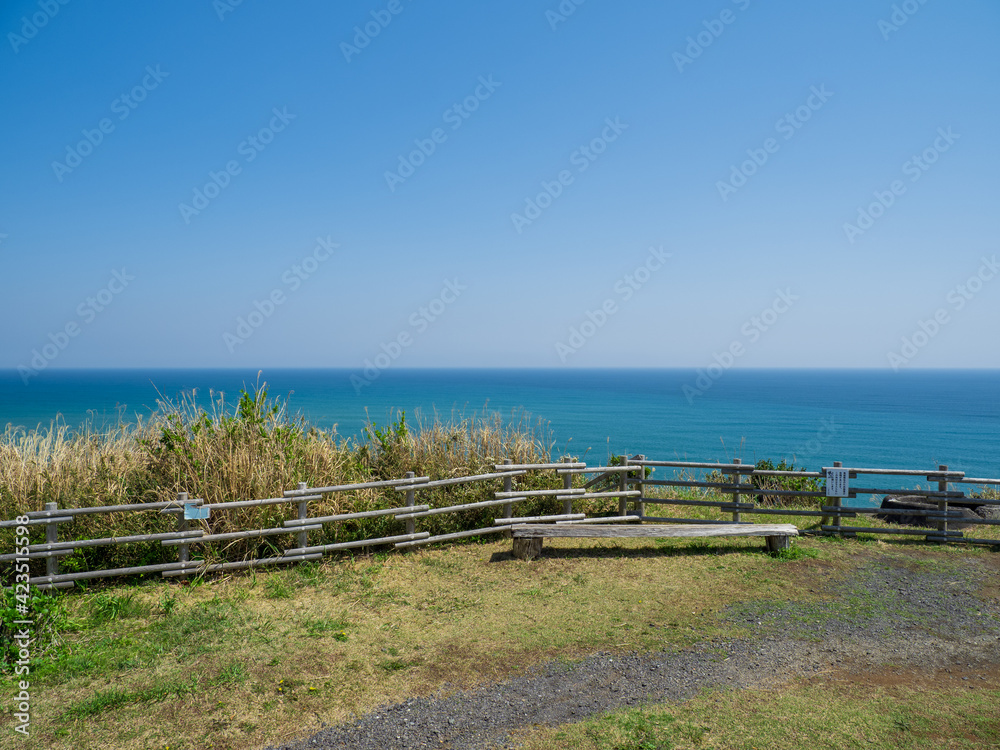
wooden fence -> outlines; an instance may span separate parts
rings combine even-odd
[[[44,526],[45,540],[0,556],[0,561],[46,560],[45,574],[30,577],[29,583],[41,589],[73,587],[78,580],[151,573],[174,577],[322,559],[327,553],[349,549],[392,545],[396,549],[509,531],[514,523],[706,523],[706,519],[661,514],[665,508],[705,507],[731,514],[731,518],[713,523],[745,524],[744,515],[820,517],[817,533],[845,535],[860,533],[924,536],[928,541],[1000,545],[1000,539],[967,538],[962,531],[949,528],[949,524],[998,525],[1000,520],[964,517],[954,504],[969,501],[962,488],[972,485],[997,486],[1000,480],[968,477],[943,465],[934,470],[900,470],[842,467],[839,462],[818,472],[761,470],[737,460],[727,463],[646,460],[645,456],[622,457],[618,466],[592,466],[567,460],[556,463],[513,465],[508,459],[491,473],[437,480],[408,473],[401,479],[309,488],[304,482],[281,497],[206,504],[181,492],[175,501],[61,509],[55,504],[0,523],[0,528],[13,528],[18,537],[27,537],[33,527]],[[59,571],[60,558],[86,547],[157,542],[177,549],[177,560],[170,563],[63,573]],[[86,514],[133,513],[162,513],[176,518],[176,530],[164,533],[89,539],[59,539],[61,527]],[[191,559],[191,545],[292,534],[296,544],[279,556],[220,562]],[[278,527],[212,534],[204,520],[212,513],[277,504],[295,504],[298,516]],[[401,502],[390,508],[310,518],[308,504],[329,494],[375,489],[399,494]],[[399,534],[329,544],[309,545],[309,535],[331,524],[390,515],[402,525]],[[417,502],[419,493],[432,489],[501,479],[504,487],[489,500],[434,508]],[[495,507],[500,514],[491,526],[436,535],[416,530],[420,519],[430,516]],[[754,481],[799,479],[825,481],[833,470],[847,473],[848,487],[845,497],[830,497],[826,491],[761,488]],[[842,503],[846,500],[873,494],[921,496],[937,508],[902,511]],[[902,513],[925,518],[934,528],[846,526],[842,520],[876,513],[885,516]],[[858,477],[922,478],[937,489],[889,489],[854,485]],[[562,481],[562,489],[515,489],[515,479],[536,471],[554,471]],[[515,505],[530,498],[549,498],[561,504],[561,512],[547,515],[514,516]],[[576,502],[612,498],[618,499],[616,515],[589,518],[573,509]],[[694,499],[650,494],[660,488],[708,489],[727,497]],[[818,503],[816,508],[786,508],[757,503],[756,498],[789,498]],[[674,469],[675,479],[653,479],[646,475],[646,467]],[[976,504],[1000,506],[1000,500],[975,499]],[[585,480],[580,488],[573,485],[577,474]],[[657,506],[653,515],[647,515],[647,506]]]

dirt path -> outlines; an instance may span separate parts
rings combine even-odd
[[[533,724],[554,725],[581,720],[591,715],[647,703],[686,700],[704,687],[724,686],[742,688],[779,684],[791,677],[815,675],[872,684],[897,684],[934,679],[1000,685],[1000,608],[997,563],[993,555],[963,559],[961,567],[883,556],[869,558],[848,580],[834,588],[831,600],[813,604],[755,602],[731,607],[724,617],[735,625],[749,627],[753,635],[743,639],[702,643],[689,650],[673,653],[613,655],[601,652],[574,664],[553,662],[501,683],[439,697],[415,699],[382,708],[351,724],[327,728],[307,739],[267,750],[423,748],[428,747],[459,749],[510,747],[510,733]]]

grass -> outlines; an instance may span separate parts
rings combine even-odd
[[[849,576],[859,560],[875,554],[900,555],[911,561],[960,565],[990,554],[981,550],[847,541],[833,545],[817,538],[798,541],[799,555],[771,556],[758,539],[648,540],[551,540],[542,559],[527,564],[511,559],[509,541],[420,550],[407,554],[325,561],[305,575],[290,569],[206,580],[194,585],[159,581],[54,595],[69,628],[59,633],[59,645],[32,665],[33,737],[19,745],[26,748],[245,748],[280,742],[346,720],[382,704],[504,678],[537,663],[554,659],[574,660],[599,650],[615,652],[674,650],[699,642],[745,634],[719,615],[734,603],[756,601],[822,603],[828,600],[828,585]],[[741,704],[722,695],[698,708],[669,708],[591,727],[597,741],[578,727],[566,728],[566,747],[658,747],[661,734],[677,747],[752,747],[716,742],[718,705],[737,713]],[[8,673],[0,692],[5,720],[9,720],[15,683]],[[830,705],[836,716],[855,710],[847,703]],[[697,728],[709,725],[704,741],[696,745]],[[754,699],[760,713],[772,694]],[[539,748],[552,740],[538,735]]]
[[[614,545],[597,539],[551,543],[544,559],[530,564],[511,559],[508,541],[423,550],[403,555],[328,561],[306,576],[283,570],[208,580],[194,586],[165,581],[55,595],[76,629],[61,633],[61,647],[33,666],[34,720],[26,748],[179,747],[242,748],[295,735],[349,718],[386,702],[500,678],[544,659],[581,657],[595,649],[632,650],[676,649],[712,635],[734,635],[715,616],[729,601],[747,596],[769,599],[810,594],[794,584],[802,567],[817,560],[782,561],[765,554],[758,540],[694,546],[682,541],[665,550],[637,539]],[[826,564],[847,570],[845,554],[822,552]],[[9,676],[2,691],[4,712],[12,705],[13,683]]]
[[[619,712],[554,729],[539,729],[521,735],[525,750],[547,750],[555,746],[563,750],[643,750],[712,748],[716,750],[797,750],[804,748],[983,748],[1000,746],[1000,722],[994,708],[1000,696],[995,684],[975,692],[952,680],[917,681],[916,685],[861,683],[836,676],[810,681],[798,680],[775,691],[748,690],[706,693],[680,705],[661,706]]]

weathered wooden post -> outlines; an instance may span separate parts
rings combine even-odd
[[[734,483],[737,488],[733,492],[733,503],[741,503],[741,492],[739,488],[742,482],[742,475],[738,469],[733,471]],[[741,514],[739,508],[734,508],[732,514],[732,519],[734,523],[741,523]],[[739,465],[741,464],[741,458],[734,458],[732,463]]]
[[[573,502],[571,497],[567,497],[563,502],[563,513],[568,515],[573,513]],[[573,475],[569,473],[565,473],[562,478],[563,480],[563,489],[568,490],[572,489],[572,479]],[[565,457],[562,459],[564,463],[571,463],[573,460],[569,457]]]
[[[946,515],[939,520],[938,528],[941,533],[942,543],[947,541],[948,523]],[[940,497],[937,504],[940,512],[947,514],[949,505],[947,497]],[[947,477],[942,476],[938,483],[938,488],[939,492],[948,492],[948,484]],[[944,472],[948,471],[948,465],[939,465],[939,471]]]
[[[503,492],[507,493],[512,492],[513,482],[513,478],[509,475],[504,477],[503,484]],[[508,519],[512,517],[512,513],[513,503],[505,503],[503,506],[503,518]],[[512,464],[512,460],[508,458],[503,460],[503,465],[508,466]],[[512,535],[509,530],[503,533],[503,536],[508,538]]]
[[[405,504],[408,508],[414,506],[415,502],[415,490],[411,488],[406,491],[405,500]],[[415,519],[406,519],[406,534],[415,534]],[[404,473],[404,478],[411,479],[416,475],[413,471]]]
[[[55,544],[58,540],[58,524],[52,522],[52,517],[50,514],[45,530],[45,538],[46,544]],[[50,554],[46,559],[46,576],[53,576],[58,575],[59,563],[59,557]],[[58,508],[58,503],[54,502],[49,502],[45,504],[45,510],[52,515]]]
[[[644,503],[641,498],[645,496],[644,493],[645,465],[640,465],[638,488],[640,492],[640,496],[635,502],[635,506],[638,511],[640,518],[645,515]],[[644,461],[646,458],[644,454],[639,454],[637,457],[639,461]]]
[[[177,496],[177,501],[180,507],[180,512],[178,513],[177,530],[180,534],[188,530],[188,522],[184,511],[184,507],[188,500],[188,492],[179,492]],[[178,545],[178,561],[183,563],[189,562],[189,544],[185,544]]]
[[[842,523],[842,518],[840,514],[835,512],[833,518],[833,522],[836,527],[838,527],[838,535],[843,539],[843,532],[840,528]],[[838,508],[842,505],[842,498],[838,496],[833,499],[833,504]],[[842,468],[842,461],[834,461],[834,468]]]
[[[308,500],[300,500],[298,504],[298,519],[301,520],[308,518]],[[298,548],[304,548],[308,546],[308,531],[302,531],[297,536]],[[296,489],[305,490],[308,486],[306,482],[299,482]]]
[[[618,487],[620,492],[624,493],[628,491],[628,483],[627,472],[618,472]],[[627,515],[627,497],[623,493],[619,498],[619,516],[623,517]],[[620,465],[627,465],[628,460],[626,455],[620,456]]]

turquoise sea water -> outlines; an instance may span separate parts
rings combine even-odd
[[[795,460],[796,464],[813,470],[839,459],[849,466],[927,469],[943,464],[974,477],[1000,477],[1000,371],[731,370],[724,373],[700,395],[685,394],[684,385],[696,387],[697,372],[686,370],[387,370],[359,392],[350,381],[351,370],[264,370],[271,395],[290,396],[290,406],[315,425],[347,436],[359,434],[368,416],[381,425],[392,410],[405,410],[411,422],[416,411],[447,416],[455,409],[472,415],[486,408],[508,415],[521,408],[550,424],[555,453],[572,452],[591,463],[604,462],[610,453],[644,453],[649,458],[712,461],[740,457],[746,462],[762,458]],[[205,404],[210,390],[226,392],[227,400],[235,403],[241,388],[257,382],[257,371],[201,370],[68,370],[44,372],[25,385],[15,371],[0,372],[0,425],[46,426],[59,414],[71,426],[91,418],[97,425],[150,412],[160,394],[172,398],[194,389]]]

